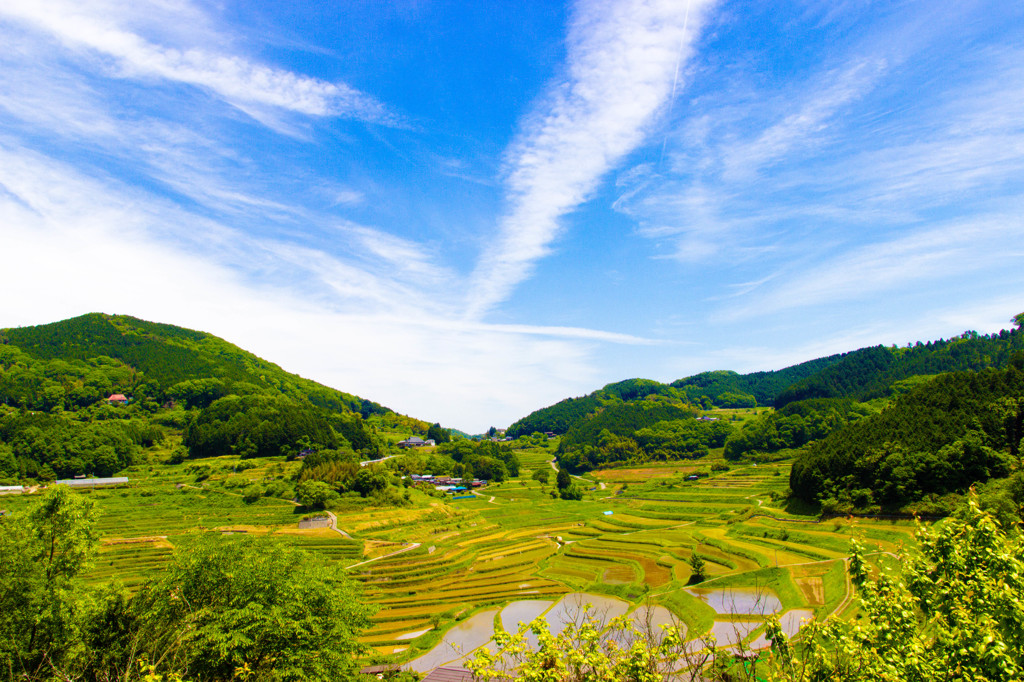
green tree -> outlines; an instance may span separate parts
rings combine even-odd
[[[310,480],[306,480],[297,484],[295,488],[296,496],[301,505],[310,509],[323,509],[333,500],[337,499],[338,495],[330,485],[322,481]]]
[[[778,627],[773,625],[777,668],[773,679],[829,679],[854,681],[883,680],[968,680],[1007,681],[1024,679],[1024,568],[1024,535],[1008,536],[992,516],[982,511],[972,497],[963,518],[951,519],[935,527],[919,529],[920,552],[900,557],[900,572],[872,570],[861,547],[855,543],[850,564],[851,577],[860,595],[864,617],[854,624],[831,619],[803,634],[801,646],[791,648]]]
[[[435,423],[428,428],[427,435],[427,440],[431,439],[435,441],[436,444],[446,443],[451,441],[450,431],[442,428],[439,423]]]
[[[550,470],[545,468],[541,468],[534,471],[532,475],[532,479],[537,481],[544,485],[548,483],[550,479]]]
[[[357,587],[338,566],[265,537],[220,538],[207,536],[195,540],[177,552],[166,573],[147,585],[131,604],[139,625],[139,647],[148,660],[156,663],[157,672],[179,672],[189,680],[337,680],[354,678],[358,670],[358,656],[365,649],[355,639],[362,628],[367,627],[372,610],[363,603]]]
[[[559,468],[556,477],[556,483],[559,490],[564,490],[570,486],[571,482],[570,475],[566,469]]]
[[[353,491],[359,492],[364,497],[369,496],[388,487],[391,478],[387,470],[380,466],[372,465],[360,469],[355,476],[351,485]]]
[[[560,497],[564,500],[577,501],[581,500],[583,496],[583,491],[578,483],[573,482],[567,487],[561,490]]]
[[[94,526],[97,515],[92,500],[73,494],[65,485],[51,488],[31,511],[0,521],[0,664],[0,668],[10,677],[36,677],[43,673],[66,665],[79,641],[82,603],[75,581],[94,554],[97,536]]]

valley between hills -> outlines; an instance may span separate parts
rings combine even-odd
[[[649,637],[674,624],[682,639],[670,673],[677,677],[798,679],[779,664],[778,632],[799,642],[801,624],[862,623],[861,644],[871,651],[870,636],[888,637],[881,612],[935,577],[935,533],[948,526],[964,537],[989,523],[1010,560],[992,580],[1020,580],[1019,533],[1024,492],[1020,447],[1024,429],[1024,315],[1009,330],[892,347],[866,348],[767,373],[708,372],[667,384],[635,378],[545,407],[504,428],[473,436],[398,414],[377,403],[305,380],[208,334],[126,317],[95,314],[38,327],[0,331],[0,528],[4,535],[5,670],[38,680],[71,669],[84,680],[148,673],[151,679],[342,679],[362,674],[400,679],[462,674],[475,652],[537,617],[554,633],[579,638],[586,607],[604,624],[617,615]],[[274,585],[325,579],[351,611],[330,616],[356,625],[322,632],[309,623],[272,643],[199,617],[201,603],[186,613],[156,593],[215,595],[219,587],[198,588],[195,573],[244,556],[291,566]],[[902,640],[939,652],[946,626],[933,595],[926,607],[903,607]],[[125,625],[126,640],[104,645],[109,657],[82,654],[100,646],[88,623],[101,614]],[[977,637],[1003,636],[1024,612],[1017,603],[980,617]],[[39,528],[48,528],[51,550],[66,531],[68,561],[57,565],[32,542]],[[231,598],[208,606],[222,617],[279,568],[272,564]],[[289,674],[259,647],[297,647]],[[245,601],[247,620],[289,620]],[[150,632],[163,650],[128,644],[131,632]],[[885,577],[921,568],[900,592]],[[877,646],[867,663],[880,666],[893,657]],[[1011,647],[1000,665],[1021,665],[1021,650]],[[833,654],[854,640],[828,634]],[[317,659],[337,641],[337,661]],[[41,606],[64,599],[61,614]],[[210,652],[234,651],[223,661]]]

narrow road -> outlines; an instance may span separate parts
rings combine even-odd
[[[360,461],[360,466],[363,467],[373,464],[380,463],[393,458],[401,456],[399,455],[393,455],[379,459],[375,460]]]
[[[337,527],[337,519],[335,514],[330,511],[326,511],[327,514],[330,520],[329,528],[334,531],[338,533],[347,539],[352,540],[354,539],[346,532],[342,530]]]
[[[395,552],[385,555],[346,566],[344,570],[346,570],[394,556],[406,552],[413,550],[421,546],[421,543],[417,542]]]
[[[470,491],[473,495],[474,495],[478,497],[486,497],[486,496],[474,490]],[[493,504],[497,504],[495,501],[495,496],[490,496],[490,498],[488,502]]]

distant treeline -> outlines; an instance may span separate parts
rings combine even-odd
[[[560,465],[574,472],[587,471],[602,465],[704,457],[711,447],[721,447],[733,427],[726,421],[697,421],[698,410],[679,400],[652,394],[640,400],[612,403],[573,425],[561,439],[557,452]]]
[[[1024,334],[1018,328],[989,335],[969,331],[949,340],[939,340],[902,348],[878,346],[816,359],[776,371],[741,374],[730,371],[706,372],[665,384],[647,379],[633,379],[608,385],[586,396],[568,399],[536,411],[512,424],[506,432],[513,438],[539,431],[565,434],[574,426],[610,404],[639,400],[651,395],[659,395],[684,401],[702,409],[750,407],[757,405],[784,407],[790,403],[815,398],[848,398],[859,401],[888,396],[898,382],[916,376],[1005,366],[1014,353],[1024,349]]]

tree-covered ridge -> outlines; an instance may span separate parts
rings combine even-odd
[[[50,324],[0,330],[0,343],[16,346],[27,355],[36,359],[89,362],[96,358],[112,358],[137,371],[136,375],[126,388],[130,391],[162,396],[174,394],[176,385],[197,380],[214,380],[224,383],[217,397],[238,391],[232,389],[234,384],[244,384],[243,392],[279,393],[303,399],[330,410],[357,412],[365,416],[388,411],[380,405],[353,395],[332,389],[290,373],[211,334],[129,317],[94,313]],[[177,393],[188,393],[190,386],[178,387]]]
[[[343,447],[369,457],[378,456],[384,451],[383,445],[364,428],[358,415],[340,415],[329,413],[307,402],[294,400],[285,396],[253,395],[240,396],[230,395],[219,399],[208,407],[198,412],[188,423],[183,434],[183,441],[192,457],[208,457],[230,453],[245,457],[264,457],[295,454],[299,448],[331,449]]]
[[[381,456],[388,446],[361,414],[367,413],[381,424],[428,428],[427,424],[397,415],[375,404],[295,376],[210,334],[130,318],[93,314],[49,325],[5,330],[0,335],[0,481],[43,480],[80,475],[108,476],[144,458],[149,447],[169,451],[182,434],[192,456],[240,455],[245,457],[289,454],[310,446],[342,449],[363,460]],[[128,400],[117,405],[107,402],[111,394],[123,394]]]
[[[863,401],[888,395],[892,386],[899,381],[917,375],[931,375],[947,372],[1005,367],[1015,353],[1024,350],[1024,333],[1018,328],[988,335],[967,332],[953,339],[933,341],[903,348],[878,346],[862,349],[845,355],[842,359],[817,373],[794,383],[779,393],[774,402],[777,408],[792,402],[812,398],[829,398],[848,397]]]
[[[721,407],[742,406],[729,404],[733,400],[731,396],[752,395],[758,405],[771,405],[779,393],[793,383],[811,376],[840,361],[846,354],[838,354],[808,361],[779,370],[754,372],[745,374],[724,370],[705,372],[672,382],[671,386],[682,390],[692,401],[701,402],[703,397],[707,397],[714,405]]]
[[[850,398],[859,401],[888,396],[899,382],[921,375],[933,375],[951,371],[978,370],[988,367],[1005,367],[1013,353],[1024,349],[1024,335],[1019,328],[988,335],[968,332],[952,339],[927,342],[901,348],[877,346],[811,360],[779,370],[744,374],[723,370],[705,372],[665,384],[645,379],[632,379],[608,385],[586,396],[567,399],[533,412],[510,426],[507,433],[513,437],[539,432],[567,433],[571,427],[609,404],[642,399],[650,395],[660,395],[687,401],[704,409],[772,405],[780,408],[790,403],[815,398]]]
[[[536,411],[512,424],[506,433],[514,438],[536,432],[566,433],[571,427],[608,404],[623,401],[641,400],[650,395],[659,395],[690,402],[705,409],[716,407],[730,408],[772,404],[777,394],[794,382],[810,376],[840,361],[845,355],[835,355],[798,364],[781,370],[757,372],[743,375],[727,370],[705,372],[665,384],[653,380],[636,378],[609,384],[587,396],[565,399],[553,405]]]
[[[704,457],[711,447],[721,447],[733,427],[726,421],[698,421],[696,409],[680,400],[656,395],[649,395],[642,400],[612,403],[573,425],[561,439],[557,452],[559,461],[564,467],[572,471],[586,471],[603,465]]]
[[[846,399],[813,398],[788,404],[779,410],[766,412],[747,422],[738,430],[731,434],[725,445],[724,455],[728,459],[738,459],[743,456],[769,454],[784,450],[798,448],[824,437],[873,412],[869,406]]]
[[[653,395],[659,395],[677,399],[685,399],[685,394],[669,385],[652,380],[635,378],[609,384],[586,396],[566,399],[548,407],[536,411],[512,424],[506,431],[507,435],[513,438],[530,435],[535,432],[565,434],[576,424],[605,407],[621,402],[640,400]]]
[[[828,509],[900,508],[918,501],[965,490],[973,484],[1007,476],[1019,462],[1024,423],[1024,356],[1019,356],[1008,369],[959,372],[939,376],[897,397],[887,408],[817,441],[794,461],[790,480],[793,493],[807,500],[822,500]]]

